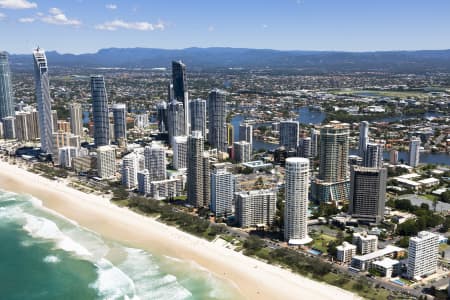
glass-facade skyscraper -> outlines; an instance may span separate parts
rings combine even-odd
[[[11,80],[11,75],[8,57],[8,54],[5,52],[0,52],[0,122],[4,117],[14,116],[14,109],[13,94]]]
[[[53,142],[52,135],[52,114],[50,92],[48,68],[45,52],[41,49],[37,48],[33,53],[34,63],[35,87],[39,118],[39,124],[41,147],[42,152],[49,154],[52,153],[53,148],[52,146]]]
[[[110,143],[109,122],[108,100],[105,85],[104,77],[101,75],[95,75],[91,77],[91,91],[93,103],[92,103],[94,126],[94,142],[97,147],[111,144]]]
[[[126,132],[127,128],[126,121],[127,113],[126,104],[122,103],[117,103],[112,106],[113,115],[114,123],[114,137],[117,143],[121,140],[126,141]]]
[[[209,121],[208,126],[208,141],[212,148],[215,148],[219,151],[225,152],[227,149],[227,131],[226,116],[227,118],[226,99],[225,92],[215,89],[209,93],[208,100],[208,117]]]
[[[174,98],[177,102],[181,102],[183,104],[184,112],[184,117],[185,131],[186,133],[190,132],[189,125],[189,118],[188,95],[188,90],[186,72],[186,65],[179,61],[172,61],[172,86],[169,85],[169,101],[171,101],[172,93]]]

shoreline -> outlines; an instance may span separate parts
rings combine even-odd
[[[76,222],[81,226],[93,231],[107,238],[129,246],[143,249],[149,252],[194,262],[200,267],[205,269],[226,282],[235,293],[245,299],[339,299],[360,299],[360,297],[348,291],[295,274],[289,270],[274,266],[194,236],[128,209],[117,206],[104,197],[84,193],[69,187],[65,183],[47,179],[16,166],[0,161],[0,188],[21,194],[29,194],[41,200],[44,207]]]

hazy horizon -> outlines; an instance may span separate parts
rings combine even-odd
[[[225,1],[184,1],[180,0],[162,1],[90,1],[82,0],[58,2],[46,0],[0,0],[0,33],[3,37],[2,48],[11,53],[28,53],[38,45],[45,49],[66,53],[94,53],[101,48],[145,48],[182,49],[192,47],[222,47],[285,50],[362,52],[385,51],[412,51],[426,49],[450,49],[450,20],[446,14],[450,9],[450,1],[429,2],[416,0],[406,2],[382,0],[371,2],[353,0],[345,1],[320,0],[244,1],[233,0]]]
[[[106,47],[100,48],[91,52],[82,52],[78,53],[72,52],[63,52],[53,49],[45,49],[38,45],[41,49],[47,52],[56,52],[61,55],[74,55],[95,54],[102,50],[113,49],[150,49],[170,51],[179,51],[189,49],[237,49],[260,50],[265,50],[285,52],[314,52],[321,53],[319,52],[327,53],[325,52],[348,53],[374,53],[381,52],[379,53],[388,52],[409,52],[432,51],[450,51],[450,47],[448,48],[436,49],[405,49],[383,50],[363,50],[359,51],[341,50],[315,50],[293,49],[286,49],[264,48],[233,47],[225,46],[204,47],[196,46],[177,48],[148,47]],[[29,52],[17,53],[7,52],[11,55],[30,55],[34,48],[31,48]],[[6,49],[0,49],[0,51],[6,51]]]

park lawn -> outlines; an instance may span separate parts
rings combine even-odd
[[[436,201],[434,200],[438,201],[439,199],[439,197],[435,195],[431,194],[426,194],[422,196],[424,197],[431,201]]]
[[[357,294],[365,299],[376,300],[382,300],[387,299],[390,294],[387,290],[379,288],[379,289],[367,287],[361,290],[356,289],[354,285],[355,285],[356,281],[354,280],[349,280],[342,284],[337,283],[342,280],[342,276],[337,274],[329,273],[322,277],[323,281],[329,284],[337,286]],[[391,295],[392,299],[397,299],[392,295]]]
[[[313,243],[312,248],[316,249],[320,251],[324,254],[327,254],[327,246],[330,241],[332,241],[336,240],[336,238],[332,236],[325,234],[320,234],[319,237],[315,238]]]
[[[444,244],[440,244],[439,247],[439,248],[440,253],[441,251],[445,251],[449,246],[448,244],[442,243]]]

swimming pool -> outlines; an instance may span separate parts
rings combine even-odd
[[[406,284],[399,279],[394,279],[396,280],[392,280],[390,281],[401,286],[403,286]]]
[[[308,253],[315,255],[319,255],[323,253],[322,252],[316,249],[312,249],[308,250]]]

